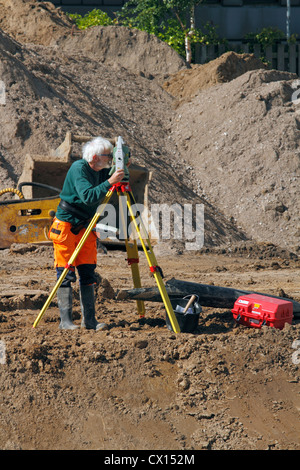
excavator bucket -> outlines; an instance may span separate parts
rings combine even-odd
[[[48,232],[54,217],[60,200],[59,195],[67,172],[72,163],[81,157],[79,146],[93,138],[89,136],[80,136],[67,132],[64,142],[55,150],[50,151],[49,155],[26,155],[23,170],[18,182],[18,189],[9,188],[0,191],[0,195],[10,192],[14,193],[18,199],[0,201],[0,249],[8,248],[15,243],[30,243],[45,244],[50,243]],[[145,168],[133,163],[130,167],[130,184],[137,204],[141,204],[148,208],[148,185],[152,174]],[[101,236],[101,243],[105,244],[118,243],[124,244],[114,238]],[[115,139],[109,139],[113,144]],[[116,203],[112,200],[112,204]]]

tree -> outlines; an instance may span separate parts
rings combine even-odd
[[[191,38],[195,32],[195,6],[199,5],[204,0],[164,0],[164,2],[177,19],[185,35],[185,44],[186,62],[190,65],[192,59],[191,44]]]
[[[156,35],[164,39],[171,32],[180,29],[183,37],[184,37],[186,62],[190,64],[192,59],[191,48],[191,38],[195,31],[195,6],[205,0],[130,0],[125,3],[122,9],[117,15],[118,19],[123,25],[143,30]]]

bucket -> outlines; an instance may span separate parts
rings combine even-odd
[[[181,298],[169,298],[172,306],[181,331],[187,333],[192,333],[197,328],[200,314],[203,309],[199,303],[199,299],[198,295],[193,303],[188,309],[186,313],[183,312],[190,299],[192,295]],[[173,329],[167,313],[166,318],[166,325],[169,330],[173,331]]]

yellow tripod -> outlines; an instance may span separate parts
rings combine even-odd
[[[109,189],[102,203],[98,208],[94,216],[89,224],[73,254],[72,255],[44,305],[34,323],[33,328],[37,326],[67,274],[84,244],[87,238],[95,226],[114,192],[116,191],[120,202],[120,196],[125,195],[130,218],[133,223],[148,262],[150,270],[155,279],[169,318],[170,322],[175,333],[180,333],[180,328],[164,284],[162,278],[162,273],[157,263],[151,244],[149,237],[140,216],[139,217],[140,225],[137,221],[132,209],[131,201],[135,202],[129,183],[120,182],[115,184]],[[130,264],[133,279],[134,287],[137,288],[141,287],[141,282],[138,264],[139,260],[137,242],[133,239],[133,243],[129,242],[127,235],[127,227],[124,212],[120,204],[119,204],[125,238],[125,244],[128,258],[127,259],[129,266]],[[141,318],[145,313],[144,302],[139,300],[137,302],[137,310]],[[141,228],[144,233],[144,238],[141,233]]]

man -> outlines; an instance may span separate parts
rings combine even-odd
[[[124,174],[123,170],[115,171],[109,178],[109,171],[113,148],[112,144],[108,140],[98,137],[84,144],[82,158],[72,164],[66,176],[62,190],[60,194],[61,201],[57,209],[56,215],[49,232],[49,238],[53,241],[54,249],[54,263],[58,279],[76,248],[85,230],[107,192],[112,185],[122,181]],[[82,321],[81,326],[90,329],[98,330],[102,329],[107,325],[96,322],[95,309],[94,286],[96,282],[95,271],[97,260],[97,236],[92,230],[80,251],[57,292],[58,303],[60,314],[60,329],[74,329],[78,327],[72,322],[72,288],[71,283],[76,280],[75,266],[79,275],[80,299],[82,314]]]

